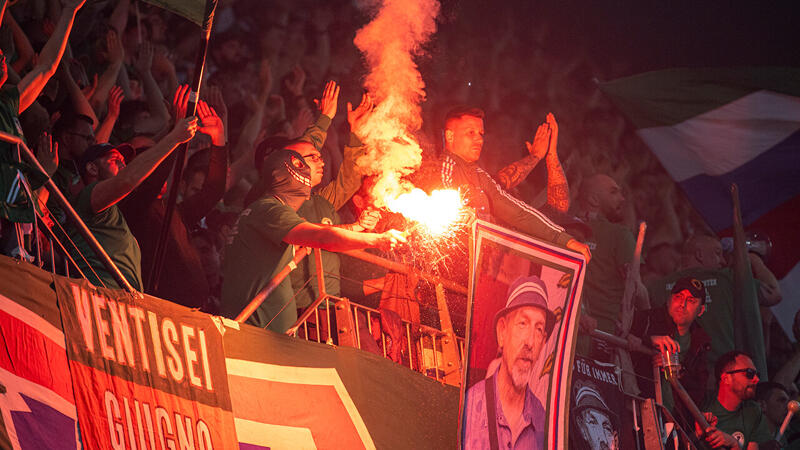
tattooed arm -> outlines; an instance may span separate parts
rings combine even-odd
[[[547,204],[558,211],[565,213],[569,210],[570,200],[569,187],[565,173],[558,158],[557,152],[558,126],[552,113],[547,115],[547,121],[550,131],[550,137],[549,144],[546,156],[547,180]]]
[[[509,190],[514,188],[526,178],[531,171],[549,152],[549,144],[551,133],[549,123],[543,123],[538,128],[533,143],[527,142],[525,144],[530,154],[520,160],[513,163],[505,167],[499,171],[497,177],[500,184],[504,189]]]

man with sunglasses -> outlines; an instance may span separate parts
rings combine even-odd
[[[711,427],[706,430],[705,440],[713,448],[741,448],[751,450],[758,449],[760,444],[766,444],[772,440],[766,418],[763,414],[759,405],[754,399],[759,378],[758,373],[750,356],[743,352],[735,350],[721,356],[715,366],[715,375],[718,385],[717,395],[705,408]]]

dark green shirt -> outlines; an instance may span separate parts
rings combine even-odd
[[[234,233],[226,249],[223,270],[224,281],[222,287],[220,311],[222,315],[231,318],[236,317],[252,299],[293,258],[293,247],[283,241],[288,232],[305,221],[290,207],[270,195],[255,201],[241,213]],[[290,279],[286,277],[246,322],[261,327],[267,327],[273,331],[284,332],[293,324],[297,316]]]
[[[7,201],[11,188],[16,184],[15,180],[19,169],[28,177],[33,173],[33,169],[25,163],[19,163],[16,156],[16,146],[0,140],[0,216],[15,222],[33,222],[33,212],[24,189],[20,186],[17,195],[12,195],[11,202]],[[0,88],[0,131],[22,138],[24,143],[24,137],[18,120],[20,93],[16,86],[7,86]],[[33,190],[41,185],[41,180],[36,181],[28,178]]]
[[[592,238],[586,242],[592,253],[592,258],[588,266],[584,286],[584,294],[589,314],[598,321],[598,329],[613,334],[621,311],[621,303],[625,287],[625,282],[623,268],[632,261],[635,243],[632,233],[626,228],[603,219],[595,219],[588,222],[592,230]]]
[[[296,293],[296,307],[303,308],[309,306],[319,295],[316,271],[316,257],[313,253],[299,263],[297,268],[290,273],[292,286]],[[327,225],[337,225],[341,223],[341,219],[329,201],[314,193],[310,199],[303,203],[298,211],[298,215],[312,223]],[[340,284],[340,259],[338,254],[334,252],[322,251],[322,265],[325,276],[325,290],[329,295],[339,296],[341,291]],[[311,281],[306,285],[307,280]]]
[[[747,400],[742,403],[736,411],[729,411],[723,407],[715,397],[708,407],[703,411],[711,412],[717,417],[718,421],[716,428],[735,437],[744,448],[751,442],[761,444],[774,438],[770,433],[766,418],[763,414],[760,405],[754,401]]]
[[[141,256],[139,244],[131,232],[123,215],[116,204],[98,213],[92,212],[91,199],[91,193],[98,183],[96,182],[85,187],[77,196],[73,203],[75,210],[130,284],[137,290],[142,291],[141,266]],[[98,286],[102,286],[100,279],[109,288],[121,288],[97,257],[86,242],[71,224],[68,228],[68,233],[83,257],[77,254],[74,248],[70,246],[70,252],[81,270],[89,281]],[[91,267],[87,266],[86,260]]]
[[[713,363],[722,355],[734,349],[735,345],[735,338],[733,320],[733,282],[732,275],[729,269],[709,269],[695,268],[680,271],[659,280],[649,283],[648,288],[652,308],[659,307],[666,305],[666,301],[671,295],[671,290],[677,280],[683,277],[693,277],[703,282],[706,290],[706,312],[696,320],[711,338],[711,350],[709,354],[709,362],[713,368]]]

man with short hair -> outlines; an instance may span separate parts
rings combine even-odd
[[[548,306],[548,296],[545,284],[536,275],[517,279],[509,288],[505,307],[495,314],[494,329],[500,355],[499,369],[487,378],[476,383],[468,389],[465,402],[463,449],[474,450],[496,448],[543,449],[545,412],[541,403],[528,386],[534,367],[555,324],[555,316]]]
[[[661,354],[655,357],[660,364],[670,355],[677,354],[681,369],[679,379],[696,405],[703,405],[709,373],[708,369],[707,356],[710,349],[710,338],[696,321],[705,311],[706,291],[701,281],[687,277],[678,280],[672,290],[670,299],[665,307],[657,308],[639,313],[635,316],[632,334],[642,337],[643,341],[658,349]],[[662,378],[662,403],[671,411],[684,411],[680,404],[676,404],[669,381]],[[649,357],[636,354],[636,367],[638,373],[651,373],[653,360]],[[644,393],[645,397],[653,393]],[[691,416],[681,414],[687,418]]]
[[[58,144],[59,165],[52,178],[57,187],[68,197],[79,192],[82,187],[80,180],[80,172],[77,167],[77,163],[87,148],[95,143],[95,137],[92,119],[85,115],[69,113],[61,116],[53,127],[53,138]]]
[[[484,125],[483,121],[484,113],[479,108],[453,108],[446,116],[444,134],[444,155],[440,158],[426,161],[414,177],[415,183],[428,190],[439,188],[459,188],[466,199],[466,204],[475,210],[478,218],[493,219],[499,220],[502,224],[539,239],[545,240],[583,254],[587,261],[592,257],[588,247],[565,232],[563,228],[552,221],[541,212],[508,194],[488,173],[478,166],[477,162],[480,157],[483,145]]]
[[[141,253],[138,243],[132,234],[124,217],[117,204],[139,186],[178,145],[191,139],[197,130],[197,119],[193,117],[180,120],[171,132],[147,151],[135,157],[133,148],[126,144],[115,146],[108,144],[97,144],[88,148],[81,158],[78,166],[86,187],[74,198],[73,205],[76,211],[133,288],[139,291],[143,290],[141,270]],[[104,266],[74,227],[70,226],[67,232],[77,248],[70,247],[70,252],[84,275],[95,285],[113,288],[122,288]]]
[[[702,409],[710,414],[710,426],[705,432],[705,441],[714,448],[743,448],[749,450],[759,449],[759,444],[766,443],[773,439],[769,431],[767,419],[762,412],[759,404],[753,401],[759,379],[757,371],[750,356],[740,351],[731,351],[721,356],[715,366],[715,378],[718,384],[717,396]]]

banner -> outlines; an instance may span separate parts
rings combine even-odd
[[[467,314],[467,366],[462,384],[461,439],[463,449],[489,449],[490,439],[498,439],[498,448],[506,448],[512,438],[509,424],[522,420],[528,422],[514,443],[515,448],[536,449],[563,449],[566,442],[566,400],[569,396],[569,377],[576,334],[580,295],[585,272],[585,262],[581,255],[483,221],[478,220],[473,231],[474,243],[470,275]],[[525,387],[524,407],[517,417],[510,417],[502,394],[521,391],[520,385]]]
[[[440,383],[381,357],[354,348],[337,347],[300,340],[245,325],[240,330],[235,322],[225,319],[226,327],[224,338],[227,369],[239,448],[248,450],[265,449],[277,450],[282,449],[456,449],[458,389]]]
[[[619,374],[615,366],[576,356],[573,368],[570,401],[570,428],[569,449],[577,450],[635,448],[631,433],[625,434],[623,430],[632,428],[623,426],[624,418],[619,416],[625,412],[624,397],[619,385]]]
[[[92,287],[85,279],[78,282],[55,276],[55,286],[65,334],[82,438],[85,447],[93,449],[227,449],[235,439],[221,335],[211,317],[184,307],[147,296],[137,299],[124,292]]]
[[[60,318],[56,306],[55,295],[50,286],[52,276],[29,264],[2,257],[0,261],[0,342],[3,348],[0,352],[0,449],[28,449],[73,450],[81,448],[78,439],[76,411],[69,371],[64,336],[60,328]]]

